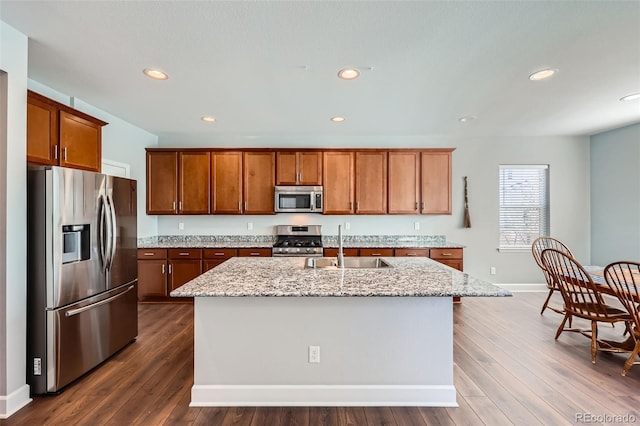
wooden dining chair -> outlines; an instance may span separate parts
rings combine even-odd
[[[591,277],[579,262],[569,255],[556,249],[544,249],[541,254],[542,262],[552,276],[559,288],[563,298],[565,315],[556,333],[555,339],[557,339],[563,331],[568,331],[580,333],[591,339],[591,351],[592,363],[595,363],[597,351],[626,352],[629,350],[614,346],[603,340],[598,340],[598,322],[613,324],[623,321],[628,329],[632,320],[627,312],[605,303]],[[591,329],[571,328],[565,328],[565,324],[572,317],[582,318],[591,322]]]
[[[542,251],[546,249],[555,249],[565,253],[572,257],[573,255],[568,247],[559,240],[548,236],[543,236],[534,240],[532,244],[532,253],[535,261],[542,270],[546,280],[546,284],[549,291],[540,313],[542,315],[547,307],[548,308],[555,312],[562,314],[565,313],[563,309],[558,308],[548,305],[551,298],[555,292],[559,291],[558,287],[542,262],[541,255]]]
[[[624,377],[632,365],[639,365],[638,355],[640,354],[640,269],[640,263],[628,261],[621,261],[619,262],[614,262],[606,266],[604,270],[604,276],[607,284],[615,294],[630,316],[632,329],[630,329],[631,341],[635,343],[630,355],[626,361],[622,371]]]

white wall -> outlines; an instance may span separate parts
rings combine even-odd
[[[640,261],[640,123],[591,136],[591,179],[592,193],[591,204],[592,220],[591,224],[592,246],[592,254],[591,259],[593,264],[605,265],[613,261],[624,260]]]
[[[0,246],[0,327],[0,418],[5,418],[30,401],[29,396],[29,388],[26,384],[26,187],[26,106],[28,44],[26,36],[0,21],[0,70],[5,71],[6,105],[0,112],[4,117],[2,129],[0,163],[0,220],[2,229]]]
[[[588,263],[590,256],[589,222],[589,141],[587,137],[474,137],[455,139],[440,137],[328,137],[236,137],[226,136],[213,136],[208,146],[223,147],[381,147],[404,148],[451,147],[456,149],[453,153],[453,214],[449,216],[362,216],[358,215],[346,216],[302,215],[281,214],[269,216],[158,216],[158,234],[163,235],[192,234],[273,234],[273,226],[281,224],[323,224],[323,234],[337,234],[337,224],[347,222],[351,224],[349,234],[358,235],[400,234],[404,235],[429,234],[446,235],[448,240],[465,245],[465,271],[496,283],[543,283],[544,279],[529,252],[508,253],[498,252],[498,164],[550,164],[551,214],[551,234],[567,242],[579,259]],[[466,175],[469,181],[469,200],[472,228],[462,228],[463,210],[463,194],[462,177]],[[160,147],[175,147],[174,141],[160,138]],[[490,266],[497,267],[497,275],[489,275]],[[420,222],[420,231],[414,231],[415,221]],[[253,222],[253,231],[247,229],[247,222]],[[184,232],[177,229],[180,222],[184,223]]]
[[[157,221],[155,217],[146,215],[146,202],[145,198],[146,178],[146,160],[144,148],[149,147],[156,147],[158,143],[158,137],[119,118],[109,113],[99,109],[79,99],[73,98],[73,108],[110,123],[103,127],[102,136],[102,158],[107,159],[131,165],[131,178],[137,180],[138,189],[138,236],[143,237],[157,235]],[[71,105],[71,97],[33,80],[28,80],[29,89],[67,105]]]

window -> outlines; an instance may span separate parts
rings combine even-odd
[[[530,249],[532,243],[538,236],[549,235],[548,165],[500,165],[499,174],[499,190],[500,202],[499,206],[500,234],[500,240],[499,245],[500,249]]]

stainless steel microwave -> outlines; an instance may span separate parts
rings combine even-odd
[[[302,213],[306,212],[315,213],[323,213],[323,186],[275,186],[275,213]]]

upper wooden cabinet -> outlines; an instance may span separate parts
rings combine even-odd
[[[276,159],[276,185],[322,185],[322,152],[312,151],[288,152],[277,152]]]
[[[243,210],[243,153],[239,151],[225,151],[223,152],[212,152],[211,157],[211,168],[212,190],[211,195],[212,209],[212,213],[219,214],[241,214]]]
[[[268,152],[250,151],[244,153],[244,170],[243,189],[244,207],[243,212],[246,214],[274,214],[274,197],[275,175],[275,152]]]
[[[393,214],[451,214],[451,149],[419,151],[405,151],[389,152],[389,200],[388,213]]]
[[[179,153],[179,191],[178,214],[208,214],[210,211],[210,184],[211,180],[210,173],[211,161],[209,152],[188,151]]]
[[[180,152],[172,151],[159,151],[155,152],[147,152],[147,214],[206,214],[210,212],[209,204],[210,196],[210,153],[197,151]]]
[[[379,152],[373,151],[360,151],[355,153],[355,214],[386,214],[387,210],[387,152],[383,151]]]
[[[420,205],[420,152],[416,151],[404,151],[402,152],[389,152],[388,157],[388,214],[418,214]]]
[[[452,190],[451,185],[451,149],[444,151],[436,151],[422,152],[421,156],[421,214],[452,214],[452,209],[451,194]]]
[[[107,123],[31,91],[27,91],[27,161],[36,164],[56,165],[99,172],[101,168],[101,141],[102,127]]]
[[[40,98],[34,97],[33,92],[28,92],[27,103],[27,161],[34,163],[54,165],[58,165],[58,138],[59,134],[58,129],[58,109],[53,105],[42,101]]]
[[[290,185],[316,185],[321,182],[324,189],[324,214],[451,214],[451,197],[452,149],[445,148],[412,150],[404,149],[382,149],[302,151],[199,149],[186,149],[180,150],[149,148],[147,152],[147,214],[274,214],[274,188],[276,184]],[[34,114],[43,123],[52,117],[46,110],[36,109]],[[305,176],[315,176],[316,181],[306,180]]]
[[[177,213],[178,182],[178,152],[172,151],[160,151],[158,152],[147,152],[147,173],[146,177],[147,181],[147,214],[173,214]]]
[[[355,206],[354,199],[354,184],[355,156],[354,152],[342,151],[326,151],[323,156],[324,161],[323,176],[324,214],[353,214]]]

